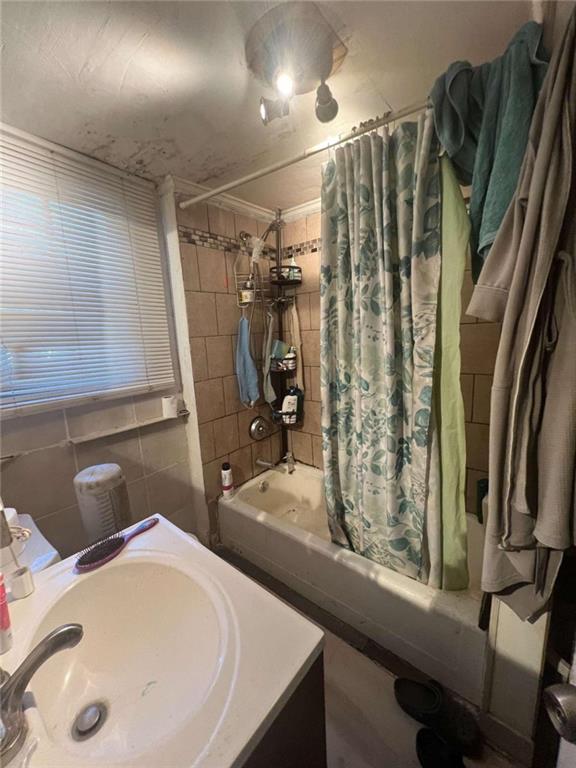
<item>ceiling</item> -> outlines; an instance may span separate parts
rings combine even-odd
[[[276,2],[25,2],[2,2],[0,62],[3,122],[147,177],[158,179],[168,172],[212,187],[293,155],[368,118],[425,99],[435,79],[456,58],[478,63],[501,53],[516,29],[530,17],[531,2],[363,2],[319,2],[320,9],[350,50],[341,70],[328,82],[341,107],[337,119],[322,126],[314,117],[314,93],[294,98],[289,117],[264,126],[257,115],[260,95],[273,95],[248,72],[244,59],[244,42],[251,25]],[[269,208],[293,206],[319,197],[319,168],[325,157],[320,156],[235,190],[234,195]]]

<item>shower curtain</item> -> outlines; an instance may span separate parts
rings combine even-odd
[[[441,558],[441,548],[428,545],[427,532],[441,530],[438,479],[441,475],[439,451],[433,444],[432,413],[436,328],[441,260],[441,203],[439,150],[430,109],[417,122],[401,123],[391,134],[387,131],[366,135],[339,149],[323,168],[322,193],[321,343],[322,436],[327,504],[332,537],[335,542],[405,575],[428,582],[431,555]]]

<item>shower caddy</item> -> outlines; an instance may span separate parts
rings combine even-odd
[[[251,264],[252,270],[247,271],[238,268],[239,258],[236,259],[233,267],[237,304],[243,312],[249,308],[252,313],[258,304],[264,313],[270,309],[276,309],[278,313],[278,323],[277,327],[278,337],[282,339],[284,332],[283,310],[295,302],[295,291],[287,292],[302,283],[302,269],[292,260],[290,264],[282,264],[282,229],[284,225],[279,208],[276,217],[262,237],[263,242],[271,230],[276,233],[275,249],[263,248],[260,257],[270,260],[274,258],[275,264],[270,266],[269,274],[263,274],[257,262]],[[282,358],[271,358],[270,372],[275,375],[274,388],[277,394],[277,402],[282,403],[288,391],[285,380],[286,375],[293,375],[296,369],[301,363],[291,351]],[[301,393],[297,412],[290,411],[285,413],[281,410],[272,408],[272,420],[283,427],[301,425],[303,416],[302,395]],[[282,453],[287,454],[287,434],[282,428]],[[240,239],[246,249],[250,239],[249,233],[240,233]]]

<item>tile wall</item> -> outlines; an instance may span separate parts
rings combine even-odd
[[[319,294],[320,252],[321,248],[320,215],[316,214],[288,223],[284,231],[284,245],[288,256],[294,255],[303,272],[303,284],[297,290],[297,303],[302,331],[306,394],[306,416],[302,429],[290,431],[292,450],[298,460],[321,467],[319,358],[319,329],[320,325]],[[464,313],[473,289],[470,269],[466,269],[462,293],[463,312],[461,320],[462,388],[465,409],[467,451],[467,512],[476,512],[476,489],[477,481],[488,476],[488,432],[491,384],[500,330],[499,324],[480,322]]]
[[[214,503],[220,492],[220,469],[224,460],[231,463],[235,484],[244,482],[264,470],[256,465],[257,458],[278,461],[281,457],[281,432],[275,428],[272,436],[261,441],[251,440],[248,427],[255,416],[262,415],[270,422],[270,408],[261,401],[253,408],[247,408],[239,400],[235,368],[236,334],[241,313],[236,301],[234,274],[234,264],[239,252],[238,234],[242,231],[261,236],[269,222],[254,220],[210,205],[200,205],[183,211],[178,209],[178,219],[181,256],[187,302],[188,320],[206,494],[209,507],[214,513]],[[256,310],[252,320],[255,361],[260,368],[263,334],[263,320],[261,310]],[[248,271],[248,258],[242,255],[237,268]]]
[[[116,463],[122,467],[126,476],[133,520],[137,521],[155,512],[161,513],[186,530],[193,531],[195,526],[185,426],[181,418],[145,425],[144,423],[162,416],[161,395],[155,394],[108,401],[3,420],[1,427],[0,452],[2,456],[21,453],[16,459],[2,462],[0,474],[0,491],[4,504],[33,517],[41,530],[64,557],[88,545],[73,489],[73,478],[78,471],[93,464]],[[135,429],[74,445],[70,440],[91,434],[115,430],[130,426]]]

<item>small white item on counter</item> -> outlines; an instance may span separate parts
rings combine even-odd
[[[9,651],[12,646],[12,636],[11,623],[8,605],[6,590],[4,582],[4,575],[0,572],[0,655]]]
[[[227,498],[233,496],[234,488],[232,470],[230,464],[227,462],[223,462],[221,470],[221,476],[222,492],[224,497]]]
[[[12,573],[10,577],[10,587],[12,596],[15,600],[27,597],[34,592],[34,582],[31,570],[26,566],[21,566]]]

